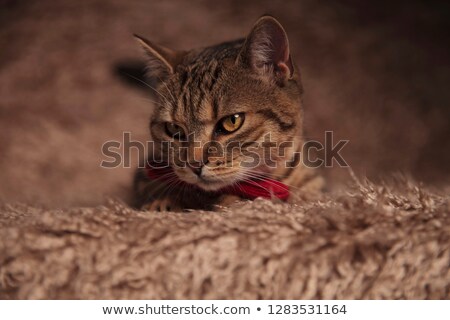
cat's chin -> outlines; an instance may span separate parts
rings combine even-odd
[[[232,185],[232,182],[228,183],[221,181],[216,181],[210,182],[212,181],[199,180],[195,185],[203,190],[208,191],[217,191],[226,187]]]
[[[235,182],[233,181],[229,181],[210,179],[199,177],[192,178],[190,177],[192,179],[186,179],[187,177],[182,178],[180,176],[180,180],[199,188],[205,191],[217,191],[233,184]]]

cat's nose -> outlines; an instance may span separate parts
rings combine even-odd
[[[200,176],[202,172],[203,164],[199,162],[196,162],[192,163],[188,163],[187,165],[192,171],[192,172],[198,176]]]

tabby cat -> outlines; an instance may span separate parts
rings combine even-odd
[[[242,199],[253,199],[259,196],[284,201],[295,201],[319,190],[322,185],[322,178],[302,163],[300,151],[302,146],[302,88],[299,72],[291,57],[287,35],[280,23],[272,16],[263,16],[255,24],[246,38],[209,47],[187,51],[175,51],[155,44],[139,36],[135,36],[144,49],[148,58],[148,67],[151,77],[159,79],[156,90],[158,99],[156,108],[150,122],[151,135],[154,146],[146,166],[137,172],[134,187],[137,206],[145,209],[163,211],[177,211],[187,209],[211,209]]]

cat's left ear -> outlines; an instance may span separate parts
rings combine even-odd
[[[185,53],[184,51],[176,51],[156,44],[142,37],[135,34],[134,36],[138,41],[144,50],[148,58],[148,65],[151,76],[155,76],[163,81],[166,77],[175,72],[175,68],[181,61]]]
[[[282,83],[287,80],[293,77],[294,73],[294,66],[290,54],[288,37],[282,25],[274,18],[270,16],[263,16],[256,22],[246,40],[239,57],[240,61],[251,67],[257,73],[271,77],[278,83]]]

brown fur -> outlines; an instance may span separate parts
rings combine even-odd
[[[368,183],[359,184],[340,195],[297,205],[275,204],[263,199],[238,205],[217,213],[199,211],[189,214],[139,212],[115,201],[103,206],[62,210],[47,210],[21,205],[0,207],[0,299],[426,299],[450,299],[450,230],[449,197],[436,194],[405,179],[392,186]]]
[[[251,179],[250,175],[259,177],[268,176],[287,183],[296,192],[299,186],[306,190],[311,184],[315,190],[321,187],[320,178],[312,179],[316,174],[306,173],[306,168],[300,165],[294,169],[286,168],[285,160],[293,161],[294,151],[299,151],[302,144],[302,88],[299,73],[292,62],[287,35],[278,21],[266,15],[257,21],[247,38],[187,52],[177,52],[157,45],[141,37],[136,36],[149,57],[149,73],[160,81],[154,90],[158,98],[158,106],[150,121],[151,136],[156,146],[154,157],[165,159],[173,169],[175,175],[164,185],[147,180],[145,172],[138,172],[135,184],[138,206],[146,205],[148,209],[168,210],[188,208],[203,208],[212,209],[214,204],[228,203],[230,199],[226,196],[212,196],[208,193],[242,180]],[[272,142],[278,145],[291,140],[292,144],[286,148],[284,156],[275,158],[276,168],[271,168],[266,164],[269,154],[260,145],[255,149],[254,143],[262,143],[269,133]],[[250,146],[240,148],[240,153],[236,156],[227,149],[224,155],[194,147],[194,143],[204,144],[213,141],[225,146],[230,143],[246,143]],[[217,127],[220,120],[234,114],[242,114],[246,116],[241,128],[230,134],[217,133]],[[166,124],[176,124],[186,135],[195,134],[184,142],[171,137],[167,133]],[[257,153],[262,159],[262,164],[255,168],[247,169],[242,167],[242,162],[246,160],[251,150]],[[175,186],[178,179],[197,186],[206,192],[185,190]],[[193,161],[201,165],[202,174],[199,178],[187,165]],[[174,143],[175,150],[164,150],[159,146],[164,142]],[[305,177],[314,181],[305,186]],[[187,147],[181,151],[175,148]],[[304,196],[303,192],[295,197]]]

